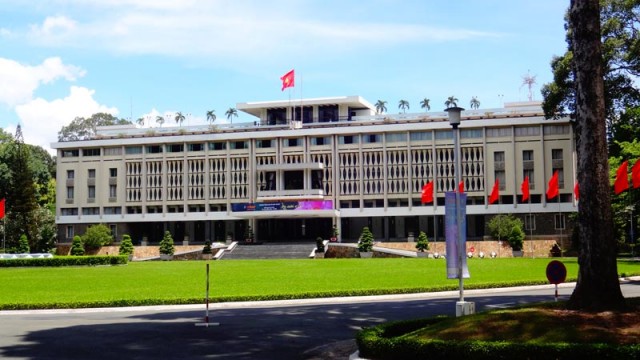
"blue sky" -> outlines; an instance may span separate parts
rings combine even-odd
[[[521,84],[526,73],[536,77],[533,93],[534,100],[541,100],[540,87],[551,80],[550,60],[565,51],[564,16],[569,0],[462,0],[458,1],[412,0],[401,1],[381,0],[358,1],[308,0],[209,0],[47,0],[0,0],[0,127],[13,133],[17,124],[21,124],[26,142],[49,148],[49,143],[57,141],[57,132],[77,116],[87,117],[101,110],[128,119],[161,115],[171,118],[177,110],[186,115],[190,125],[206,123],[206,111],[215,110],[219,122],[227,122],[224,112],[239,102],[359,95],[373,103],[380,99],[386,101],[389,113],[398,112],[397,105],[401,98],[410,102],[410,112],[420,112],[419,100],[429,97],[433,111],[443,110],[446,98],[453,95],[460,99],[459,106],[468,107],[472,95],[480,100],[482,108],[501,107],[503,102],[528,100],[528,88]],[[296,70],[296,87],[282,92],[279,77],[292,69]],[[254,121],[250,115],[240,113],[235,122]],[[164,126],[175,126],[174,121],[168,119]],[[158,125],[153,121],[145,127]]]

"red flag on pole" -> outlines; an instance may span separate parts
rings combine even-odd
[[[632,178],[633,188],[639,188],[640,186],[640,159],[637,159],[632,168]]]
[[[432,203],[433,201],[433,181],[431,181],[423,186],[421,200],[422,204],[428,203]]]
[[[528,200],[530,195],[529,187],[530,189],[529,182],[529,178],[530,177],[526,176],[522,183],[521,187],[522,195],[522,202],[524,202]]]
[[[489,204],[493,204],[495,202],[499,200],[499,179],[496,179],[491,193],[489,199]]]
[[[550,200],[554,198],[559,195],[559,188],[558,171],[556,170],[550,180],[548,184],[548,188],[546,194],[548,199]]]
[[[625,160],[618,169],[616,173],[616,179],[614,183],[614,191],[616,195],[621,193],[629,188],[628,175],[628,160]]]
[[[460,181],[458,185],[459,185],[459,191],[460,193],[464,193],[464,181]]]
[[[3,219],[5,215],[5,200],[4,197],[1,201],[0,199],[0,219]]]
[[[280,78],[282,81],[282,91],[287,88],[292,87],[294,87],[295,83],[295,78],[294,71],[292,68],[292,70],[288,72]]]
[[[579,199],[579,184],[576,180],[576,182],[574,186],[574,190],[575,200],[578,201]]]

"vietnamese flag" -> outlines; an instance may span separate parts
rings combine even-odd
[[[640,159],[637,159],[632,168],[632,178],[633,188],[639,188],[640,186]]]
[[[433,201],[433,181],[431,181],[423,186],[421,200],[422,204],[428,203],[432,203]]]
[[[579,184],[577,181],[574,186],[574,190],[575,200],[578,201],[579,199]]]
[[[295,83],[295,78],[294,71],[292,68],[292,70],[288,72],[280,78],[282,82],[282,91],[287,88],[292,87],[294,87]]]
[[[614,191],[616,195],[621,193],[629,188],[628,177],[628,160],[625,160],[618,169],[616,173],[616,179],[614,183]]]
[[[5,200],[4,197],[1,201],[0,199],[0,219],[3,219],[5,215]]]
[[[489,204],[493,204],[495,202],[499,200],[499,179],[496,179],[491,193],[489,199]]]
[[[559,188],[558,171],[556,170],[550,180],[548,184],[548,188],[546,194],[548,199],[550,200],[554,198],[559,195]]]
[[[459,191],[460,193],[464,193],[464,187],[465,189],[464,182],[465,181],[460,181],[459,184]]]
[[[521,187],[522,195],[522,202],[524,202],[528,200],[530,195],[529,189],[530,187],[529,182],[529,178],[530,177],[526,176],[522,183]]]

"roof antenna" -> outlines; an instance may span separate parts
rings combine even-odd
[[[527,85],[528,89],[528,99],[529,101],[533,101],[533,95],[532,88],[535,83],[536,85],[536,75],[531,76],[528,69],[527,74],[522,77],[523,81],[521,87]]]

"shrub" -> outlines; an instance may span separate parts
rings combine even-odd
[[[427,236],[424,231],[420,231],[418,238],[418,239],[415,246],[418,251],[423,252],[429,249],[429,244]]]
[[[207,240],[205,243],[202,253],[205,254],[212,254],[211,244],[210,241]]]
[[[30,253],[30,249],[28,240],[26,235],[24,234],[22,234],[19,239],[18,253],[25,254],[26,254]]]
[[[119,254],[122,255],[129,255],[133,254],[134,250],[134,249],[131,238],[128,234],[124,234],[119,249]]]
[[[0,267],[51,267],[74,266],[87,266],[110,265],[119,265],[126,264],[128,260],[128,256],[58,256],[51,258],[14,259],[0,261]]]
[[[171,234],[169,231],[165,231],[163,238],[160,242],[160,250],[159,248],[160,254],[169,255],[173,255],[175,251],[174,242]]]
[[[522,250],[522,247],[525,235],[523,229],[523,224],[521,220],[510,214],[508,215],[498,215],[494,217],[489,221],[488,226],[489,232],[494,238],[507,240],[511,246],[513,250],[517,251]]]
[[[85,233],[82,237],[83,245],[84,243],[85,248],[96,249],[106,245],[110,245],[112,243],[113,239],[110,229],[104,224],[97,224],[89,227]]]
[[[71,255],[76,256],[81,256],[85,254],[85,249],[82,241],[80,236],[76,235],[73,239],[71,248],[70,253]]]
[[[371,252],[373,247],[373,236],[371,232],[368,227],[363,227],[363,228],[358,244],[358,248],[360,252]]]
[[[317,237],[316,240],[316,252],[321,253],[323,253],[325,249],[324,250],[324,245],[322,237]]]

